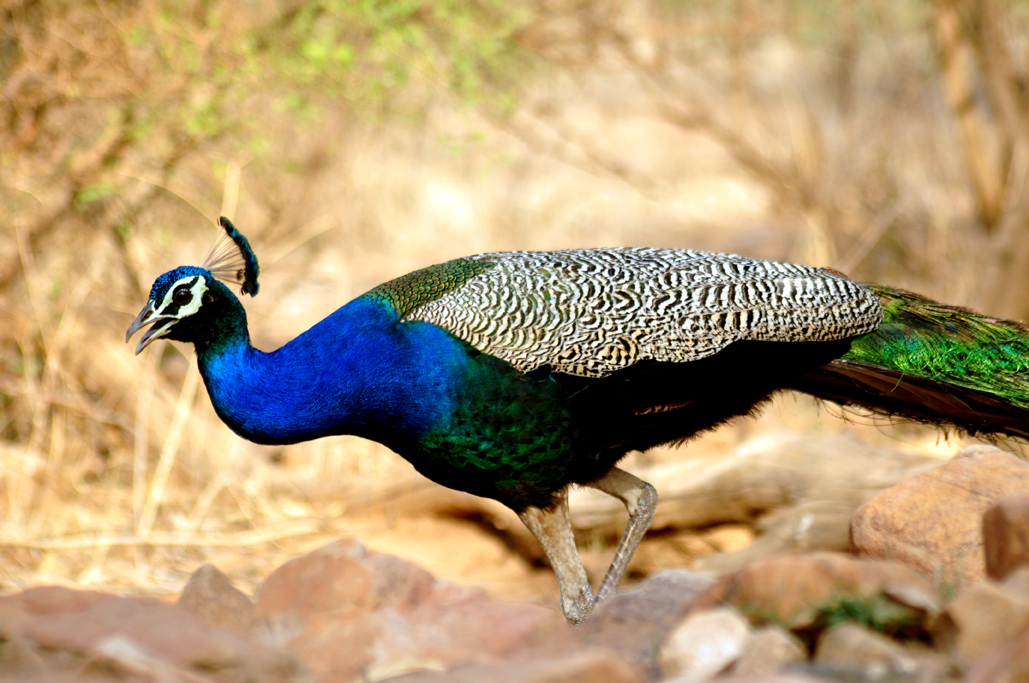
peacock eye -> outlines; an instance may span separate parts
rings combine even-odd
[[[181,306],[189,303],[192,299],[192,292],[186,288],[180,288],[175,291],[173,295],[173,302]]]

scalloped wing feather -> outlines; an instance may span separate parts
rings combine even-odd
[[[554,372],[599,378],[645,359],[683,363],[708,357],[737,340],[782,341],[823,341],[853,337],[875,329],[883,317],[878,295],[834,271],[717,253],[653,248],[615,248],[538,252],[509,252],[485,254],[462,260],[491,264],[454,289],[404,312],[404,318],[437,324],[482,351],[503,359],[524,372],[549,365]]]

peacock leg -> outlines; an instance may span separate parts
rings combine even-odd
[[[518,516],[539,541],[553,568],[560,587],[562,610],[568,622],[573,625],[583,624],[593,610],[595,599],[575,543],[568,509],[567,494],[562,492],[556,505],[548,510],[530,506]]]
[[[603,580],[596,597],[598,604],[615,593],[618,586],[638,545],[652,523],[658,499],[657,493],[653,486],[629,473],[617,468],[612,468],[605,476],[587,485],[621,500],[625,505],[629,513],[629,520],[620,540],[610,567]]]

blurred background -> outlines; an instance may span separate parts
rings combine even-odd
[[[248,591],[283,560],[344,534],[415,561],[437,574],[503,595],[555,600],[556,585],[539,558],[506,537],[503,516],[472,513],[384,448],[354,438],[333,438],[286,448],[259,447],[240,440],[216,419],[196,371],[192,349],[161,341],[136,358],[123,336],[158,274],[180,264],[199,264],[217,235],[216,218],[227,214],[249,238],[261,262],[261,296],[245,302],[256,347],[273,350],[357,294],[419,267],[480,251],[638,245],[715,250],[836,268],[859,280],[880,281],[1015,320],[1029,318],[1029,4],[999,0],[536,0],[361,0],[6,0],[0,14],[0,590],[56,581],[140,593],[174,593],[202,562],[212,561]],[[683,449],[631,455],[628,469],[702,456],[725,457],[748,439],[771,433],[835,434],[849,429],[863,441],[913,453],[954,454],[964,441],[908,425],[849,423],[803,397],[786,397],[755,420],[726,428]],[[634,576],[749,543],[752,529],[716,526],[641,555]],[[581,539],[591,572],[604,570],[611,540],[604,534]]]

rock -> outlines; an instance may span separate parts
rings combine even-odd
[[[471,665],[459,667],[447,672],[413,673],[383,680],[389,683],[640,683],[641,679],[628,664],[609,654],[594,652],[582,652],[559,658],[544,658],[490,665]]]
[[[973,665],[965,679],[965,683],[1024,683],[1029,680],[1029,631],[1025,631],[1013,641],[999,645],[988,655],[981,658]]]
[[[955,458],[938,468],[912,477],[881,493],[857,510],[851,524],[851,541],[856,553],[861,557],[895,560],[911,566],[940,584],[958,587],[971,584],[985,576],[985,566],[981,520],[984,512],[1002,498],[1029,490],[1029,464],[992,446],[972,446],[962,450]]]
[[[586,645],[607,650],[627,661],[634,663],[654,677],[658,674],[657,652],[671,630],[681,619],[696,596],[714,582],[712,578],[682,570],[672,570],[653,575],[631,590],[616,594],[603,603],[584,625],[575,630],[575,635]]]
[[[793,550],[823,550],[848,551],[850,542],[849,537],[850,520],[860,503],[871,497],[870,493],[860,500],[818,500],[802,501],[790,506],[774,510],[763,516],[754,525],[756,537],[748,547],[734,552],[718,553],[699,558],[693,566],[696,570],[721,575],[741,568],[752,562]]]
[[[772,675],[739,675],[721,676],[716,679],[717,683],[818,683],[822,681],[832,681],[832,679],[824,679],[806,671],[793,671]],[[674,677],[661,681],[661,683],[684,683],[684,679]]]
[[[776,673],[793,664],[805,661],[807,657],[807,651],[798,639],[778,626],[765,626],[754,632],[744,645],[744,651],[732,668],[733,675],[764,675]]]
[[[256,596],[254,633],[264,640],[294,652],[317,680],[339,682],[380,678],[428,668],[437,670],[468,663],[488,664],[533,655],[542,656],[562,654],[573,648],[576,643],[562,616],[551,608],[490,598],[482,592],[436,581],[428,572],[394,557],[370,552],[354,540],[342,540],[280,565],[264,582]]]
[[[66,675],[76,677],[82,673],[135,680],[301,681],[302,677],[295,660],[280,651],[255,645],[229,632],[210,626],[184,611],[151,598],[135,597],[124,598],[93,591],[77,591],[60,587],[40,587],[0,598],[0,670],[13,674],[20,670],[41,680],[54,680]]]
[[[701,683],[713,677],[733,664],[742,654],[750,633],[750,627],[746,619],[731,609],[720,608],[692,614],[672,630],[660,651],[660,667],[663,675],[673,677],[676,683]]]
[[[691,610],[709,609],[723,604],[733,606],[759,624],[776,623],[793,630],[801,630],[819,626],[830,612],[854,606],[862,608],[871,620],[898,628],[918,628],[927,615],[935,615],[939,610],[938,595],[930,582],[912,569],[897,563],[860,560],[842,553],[814,552],[787,554],[756,562],[718,581],[695,599]]]
[[[846,622],[826,630],[819,639],[814,656],[814,663],[832,669],[855,670],[862,671],[871,679],[880,679],[889,674],[911,676],[918,670],[918,660],[904,649],[902,645],[894,640],[852,622]]]
[[[193,575],[187,583],[175,605],[209,625],[217,627],[245,638],[249,637],[251,623],[253,615],[253,604],[243,592],[234,587],[226,576],[211,564],[203,564]]]
[[[931,625],[936,641],[945,647],[955,650],[967,661],[972,662],[992,651],[999,645],[1012,641],[1020,633],[1029,628],[1029,568],[1023,568],[1013,573],[1003,583],[989,580],[978,583],[962,592]]]
[[[1029,494],[1003,498],[983,514],[983,533],[986,573],[990,578],[1003,579],[1016,569],[1023,566],[1029,566]]]
[[[17,635],[11,636],[4,632],[0,654],[0,670],[7,676],[23,678],[40,679],[61,674],[56,670],[59,666],[48,666],[46,658],[50,653],[40,650],[35,642]],[[0,616],[0,627],[3,623],[4,617]],[[4,627],[3,631],[11,631]]]

